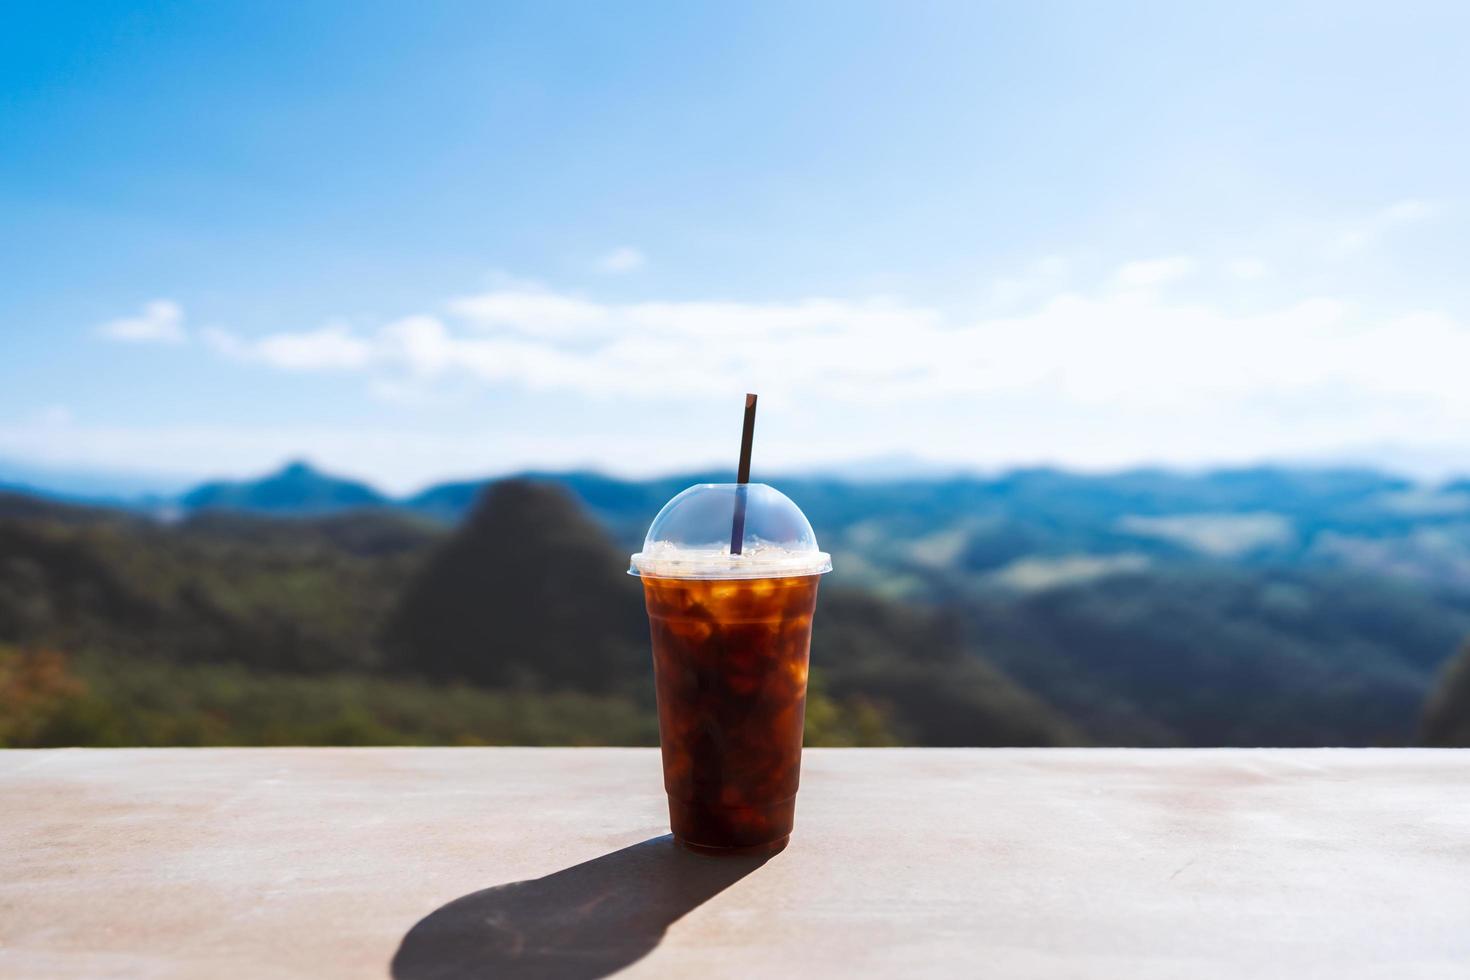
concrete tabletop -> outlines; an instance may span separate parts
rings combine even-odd
[[[668,842],[657,752],[649,749],[474,749],[77,750],[0,752],[0,977],[598,977],[620,970],[648,977],[1463,977],[1470,976],[1470,752],[1439,750],[809,750],[791,847],[769,860],[702,858]]]

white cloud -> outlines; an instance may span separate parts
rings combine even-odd
[[[1070,270],[1070,261],[1063,255],[1050,255],[1044,257],[1036,263],[1035,270],[1039,275],[1050,278],[1057,278],[1066,276]]]
[[[1435,217],[1443,209],[1437,202],[1412,198],[1398,201],[1381,208],[1367,216],[1345,225],[1329,240],[1327,250],[1329,255],[1340,258],[1362,250],[1375,243],[1393,228],[1423,221]]]
[[[1253,281],[1266,277],[1269,273],[1269,268],[1263,260],[1255,257],[1240,257],[1229,262],[1227,268],[1232,277],[1245,281]]]
[[[602,325],[606,319],[606,310],[597,304],[543,290],[510,288],[454,299],[448,305],[449,311],[482,328],[503,328],[538,337],[554,337],[573,336]]]
[[[434,375],[443,371],[451,365],[455,356],[452,340],[443,323],[435,317],[424,315],[415,315],[387,324],[379,334],[380,353],[391,361],[402,362],[414,376]]]
[[[168,299],[156,299],[145,304],[139,315],[115,319],[101,325],[98,329],[99,334],[111,340],[136,343],[182,343],[187,336],[184,326],[184,315],[180,304]]]
[[[1433,309],[1374,314],[1332,296],[1306,296],[1247,309],[1181,298],[1160,287],[1196,271],[1194,260],[1177,256],[1127,264],[1089,290],[1073,288],[1064,264],[1038,264],[1027,274],[1046,287],[983,313],[963,315],[896,298],[801,297],[779,302],[657,298],[623,304],[515,281],[448,301],[441,309],[356,328],[343,323],[252,335],[212,328],[200,333],[218,355],[265,369],[357,375],[370,395],[406,413],[456,417],[450,406],[492,391],[497,404],[552,406],[561,421],[532,425],[507,417],[495,437],[524,433],[522,463],[627,466],[631,441],[644,440],[650,470],[706,462],[721,409],[745,391],[759,391],[776,418],[804,419],[809,428],[763,444],[765,467],[896,452],[962,463],[1061,462],[1075,466],[1242,461],[1353,446],[1414,442],[1422,432],[1470,431],[1470,393],[1459,366],[1470,361],[1470,324]],[[409,464],[395,457],[376,464],[369,448],[350,458],[325,436],[311,444],[303,429],[260,444],[373,467],[379,479],[395,479]],[[30,446],[75,444],[102,452],[113,444],[72,423],[63,434],[33,423]],[[1222,267],[1245,280],[1268,272],[1262,260],[1247,255]],[[118,435],[118,445],[138,445],[143,434]],[[585,424],[564,421],[587,407]],[[657,419],[657,434],[641,431]]]
[[[1196,265],[1193,259],[1183,256],[1175,256],[1163,258],[1128,262],[1117,271],[1115,279],[1118,285],[1124,288],[1151,288],[1161,286],[1187,277],[1194,272]]]
[[[494,292],[455,301],[458,320],[418,314],[364,333],[339,325],[249,339],[211,331],[211,344],[228,356],[292,371],[362,371],[383,393],[454,377],[494,387],[633,399],[717,399],[744,390],[862,406],[953,398],[1031,400],[1051,411],[1174,411],[1269,405],[1289,414],[1330,390],[1351,404],[1374,405],[1386,399],[1436,406],[1440,419],[1470,419],[1470,394],[1458,366],[1470,361],[1470,329],[1441,313],[1411,312],[1391,317],[1367,317],[1341,301],[1321,296],[1244,314],[1169,300],[1145,289],[1094,294],[1060,293],[1023,314],[960,320],[895,299],[851,300],[811,298],[781,304],[675,300],[611,305],[553,293]],[[1179,272],[1178,264],[1149,263],[1129,281],[1158,283]]]
[[[257,362],[285,370],[300,371],[361,369],[370,365],[378,353],[375,344],[359,336],[346,324],[329,324],[315,330],[296,333],[284,332],[270,334],[256,339],[243,339],[230,332],[217,328],[208,328],[204,333],[205,339],[218,351],[237,359]]]
[[[1067,258],[1060,255],[1049,255],[1035,262],[1021,275],[1001,278],[991,283],[991,298],[998,306],[1008,306],[1057,292],[1061,284],[1065,282],[1069,274],[1071,266]]]
[[[1388,224],[1403,224],[1427,219],[1436,215],[1440,209],[1438,204],[1420,199],[1405,199],[1388,206],[1381,211],[1379,216],[1382,221]]]
[[[599,271],[610,274],[627,274],[643,268],[647,262],[646,257],[643,252],[632,246],[622,246],[613,249],[598,258],[595,265]]]

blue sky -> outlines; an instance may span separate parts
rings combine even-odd
[[[39,465],[193,476],[252,473],[296,455],[403,490],[442,477],[583,464],[633,474],[725,461],[734,451],[744,390],[763,394],[756,463],[773,469],[899,453],[977,467],[1048,461],[1082,467],[1344,458],[1470,471],[1470,279],[1466,274],[1470,71],[1462,51],[1470,20],[1463,5],[1199,4],[68,4],[35,4],[0,9],[0,459]]]

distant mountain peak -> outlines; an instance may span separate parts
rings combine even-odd
[[[278,514],[312,515],[337,511],[387,506],[390,500],[365,483],[324,473],[304,460],[292,460],[276,471],[258,479],[242,481],[217,481],[204,484],[184,495],[179,502],[187,510],[232,510]]]

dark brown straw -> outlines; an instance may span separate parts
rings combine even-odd
[[[737,487],[732,525],[730,554],[741,555],[746,513],[747,490],[745,485],[749,482],[752,447],[757,398],[757,394],[747,393],[746,397],[741,445],[737,476]]]

